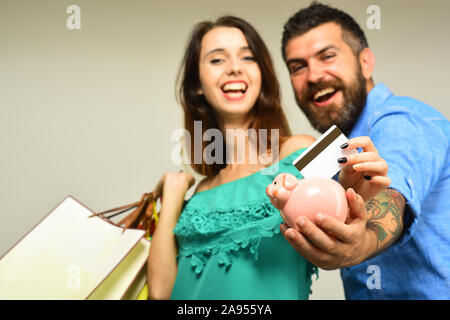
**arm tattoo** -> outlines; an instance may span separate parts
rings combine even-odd
[[[366,207],[368,216],[367,227],[375,233],[377,240],[376,252],[387,247],[397,240],[403,229],[403,213],[405,205],[405,201],[402,195],[397,191],[393,189],[385,189],[367,203]]]

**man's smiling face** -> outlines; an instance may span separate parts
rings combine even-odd
[[[323,24],[289,40],[285,46],[286,60],[297,103],[308,118],[314,128],[323,133],[332,125],[336,124],[342,131],[348,134],[365,105],[368,90],[368,81],[372,75],[363,75],[360,62],[353,52],[351,48],[343,39],[341,26],[331,22]]]

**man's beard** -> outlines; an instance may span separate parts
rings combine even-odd
[[[302,94],[300,99],[296,93],[295,98],[297,103],[309,120],[312,126],[317,130],[322,133],[329,129],[333,124],[339,127],[345,135],[349,135],[365,105],[367,96],[366,81],[362,74],[361,68],[359,65],[356,75],[356,79],[347,86],[339,79],[326,82],[322,81],[317,83],[308,82]],[[342,91],[344,100],[343,105],[339,106],[334,103],[323,107],[317,107],[312,102],[314,95],[318,92],[329,87]]]

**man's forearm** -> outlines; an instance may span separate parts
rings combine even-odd
[[[375,234],[375,237],[371,237],[371,239],[376,239],[376,244],[372,245],[376,249],[368,256],[371,258],[377,255],[395,242],[401,234],[403,229],[403,216],[405,205],[404,197],[396,190],[388,188],[379,193],[379,194],[368,202],[366,206],[368,216],[367,229],[371,231]]]

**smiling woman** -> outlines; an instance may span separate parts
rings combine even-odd
[[[235,123],[240,121],[249,122],[247,115],[254,105],[259,95],[261,87],[261,71],[243,33],[238,28],[226,27],[216,27],[205,34],[202,43],[202,48],[200,52],[200,61],[199,65],[200,81],[200,86],[198,93],[203,94],[222,123],[218,124],[222,126],[227,122],[227,126],[244,127],[246,123]]]
[[[226,116],[235,124],[227,123],[227,128],[236,128],[241,125],[233,122],[240,121],[245,122],[245,129],[268,129],[267,148],[271,146],[271,138],[270,129],[278,129],[281,145],[291,133],[285,116],[281,108],[279,84],[275,74],[269,51],[257,32],[243,20],[233,17],[223,17],[214,22],[207,21],[197,24],[193,31],[182,62],[183,66],[179,75],[179,99],[184,111],[184,126],[190,133],[190,147],[195,146],[194,121],[202,121],[202,135],[208,130],[214,128],[226,129],[223,125],[221,116]],[[208,177],[212,177],[218,174],[221,169],[225,168],[225,159],[220,163],[214,163],[209,165],[203,161],[198,165],[194,159],[194,153],[187,150],[195,171]],[[236,92],[238,84],[240,89],[245,88],[244,92]],[[202,142],[202,150],[206,147],[206,142]],[[225,143],[223,155],[226,157]]]
[[[209,129],[223,132],[215,138],[223,140],[223,158],[236,149],[245,149],[244,161],[238,163],[223,161],[191,161],[193,169],[206,177],[199,184],[194,195],[183,205],[184,194],[193,182],[192,176],[183,172],[166,174],[161,180],[156,189],[157,194],[164,193],[159,223],[153,238],[148,263],[149,296],[154,299],[276,299],[308,299],[314,266],[293,250],[280,233],[279,227],[282,221],[278,211],[270,202],[265,193],[266,187],[279,172],[290,172],[300,178],[296,169],[289,164],[314,140],[310,137],[302,136],[290,137],[290,131],[280,103],[279,87],[268,50],[256,31],[247,22],[235,17],[222,17],[216,22],[202,22],[195,27],[185,53],[180,84],[180,99],[185,115],[185,127],[189,133],[188,147],[195,146]],[[229,130],[258,132],[257,137],[261,141],[260,131],[267,133],[266,150],[273,157],[272,145],[281,146],[279,153],[283,160],[273,159],[270,163],[252,162],[249,156],[259,147],[259,143],[250,143],[249,135],[235,144],[233,135],[228,134]],[[201,155],[207,154],[207,141],[201,140]],[[196,128],[200,122],[201,135],[195,134]],[[197,152],[190,152],[191,159]]]

